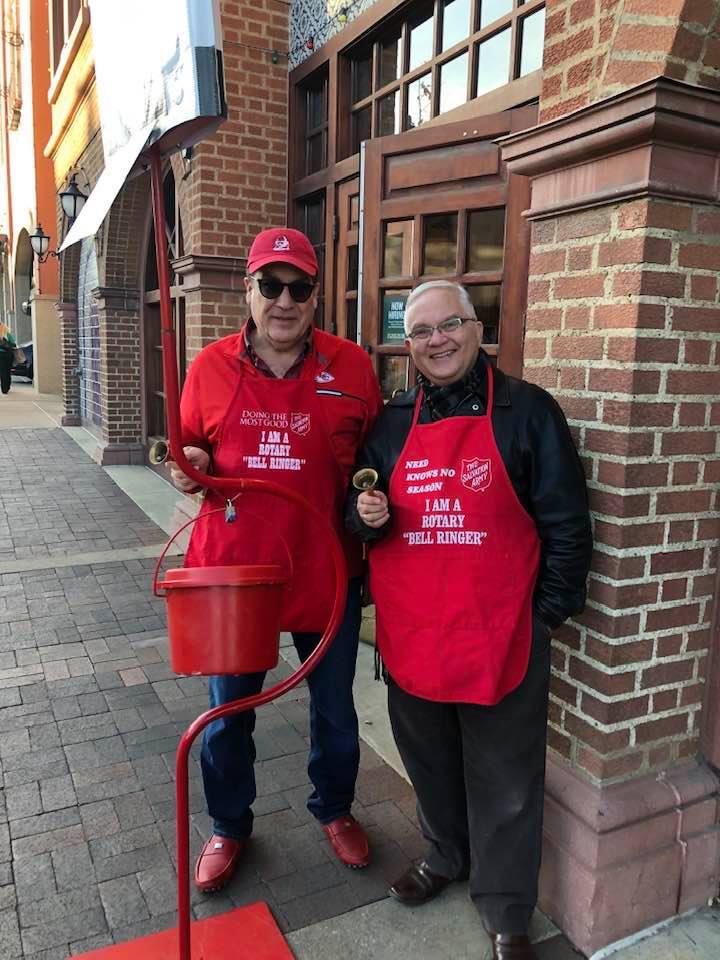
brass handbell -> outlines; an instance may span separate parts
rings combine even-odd
[[[364,492],[373,493],[374,490],[379,480],[379,474],[374,468],[362,468],[355,473],[352,478],[352,483],[354,488]]]
[[[155,465],[159,465],[165,462],[169,455],[169,446],[166,440],[160,439],[152,444],[148,452],[148,459],[151,464]]]

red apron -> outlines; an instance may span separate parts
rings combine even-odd
[[[376,603],[378,649],[391,676],[406,692],[433,701],[495,704],[519,684],[527,671],[532,631],[532,600],[538,570],[540,546],[535,524],[519,502],[497,447],[492,429],[493,375],[489,367],[487,415],[479,417],[453,417],[425,425],[417,424],[423,396],[420,390],[411,429],[390,480],[391,534],[369,551],[370,587]]]
[[[226,416],[220,439],[213,451],[213,473],[219,476],[238,476],[275,481],[302,494],[326,515],[337,531],[342,530],[342,508],[346,484],[329,439],[325,415],[314,378],[319,369],[311,357],[304,365],[300,379],[274,379],[252,374],[243,376]],[[186,566],[279,563],[288,571],[288,553],[283,546],[283,539],[292,556],[293,582],[284,603],[282,629],[303,632],[322,632],[329,619],[335,591],[334,567],[329,555],[327,538],[307,512],[277,497],[248,492],[234,501],[238,519],[228,524],[222,512],[196,522],[186,556]],[[224,498],[208,490],[201,509],[203,514],[226,503]]]

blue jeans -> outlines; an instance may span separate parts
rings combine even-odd
[[[314,787],[307,803],[308,810],[323,824],[350,813],[359,764],[358,722],[353,700],[352,688],[355,672],[360,622],[360,577],[349,581],[348,597],[343,620],[336,636],[325,656],[307,678],[310,695],[310,723],[311,745],[307,773]],[[208,811],[214,821],[214,833],[237,839],[248,837],[252,833],[253,815],[251,806],[256,796],[256,785],[253,765],[256,755],[253,737],[256,711],[248,711],[212,722],[206,730],[201,754],[201,765]],[[265,672],[252,674],[212,676],[209,682],[210,708],[260,692],[263,687]],[[304,662],[319,642],[320,635],[315,633],[293,633],[293,639],[300,660]]]

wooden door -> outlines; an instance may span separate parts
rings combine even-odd
[[[467,287],[484,327],[484,348],[506,372],[521,374],[529,247],[529,227],[522,215],[529,205],[529,180],[508,174],[503,165],[496,139],[536,123],[536,108],[532,106],[452,124],[426,127],[399,135],[364,142],[361,158],[362,195],[362,290],[361,297],[362,341],[372,354],[384,396],[410,385],[413,373],[404,343],[404,304],[411,289],[424,281],[439,279],[457,280]]]

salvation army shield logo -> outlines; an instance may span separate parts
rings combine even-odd
[[[461,480],[464,486],[473,492],[480,492],[486,490],[489,486],[492,480],[491,471],[491,463],[490,459],[481,459],[476,457],[470,460],[462,459]]]
[[[291,413],[290,420],[290,429],[299,436],[304,436],[309,433],[311,425],[310,417],[308,414],[300,413]]]

